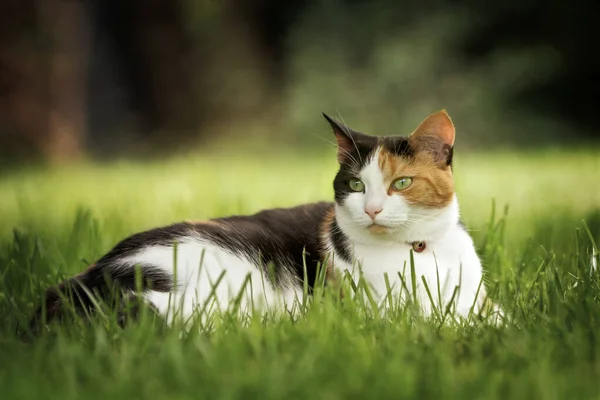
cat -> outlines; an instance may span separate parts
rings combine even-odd
[[[431,302],[445,308],[451,301],[456,316],[463,317],[483,312],[487,304],[482,267],[471,237],[459,219],[459,207],[454,188],[452,163],[455,135],[454,123],[444,109],[428,116],[410,136],[373,136],[355,131],[325,114],[336,138],[339,169],[333,181],[334,201],[265,210],[252,215],[218,218],[203,222],[183,222],[138,233],[123,240],[84,272],[47,291],[43,306],[38,309],[37,319],[41,318],[42,309],[48,321],[62,316],[65,296],[75,298],[74,306],[79,309],[93,308],[95,296],[106,296],[108,282],[117,283],[124,294],[131,294],[141,285],[144,299],[161,315],[169,315],[169,307],[178,304],[181,316],[188,317],[210,297],[218,300],[217,308],[227,308],[240,292],[243,307],[291,309],[303,295],[303,287],[313,288],[318,272],[318,266],[322,265],[326,283],[336,282],[346,270],[356,282],[361,277],[368,283],[375,300],[385,305],[388,292],[396,299],[416,288],[416,297],[424,315],[431,315],[435,309]],[[411,280],[411,254],[414,260],[415,282]]]

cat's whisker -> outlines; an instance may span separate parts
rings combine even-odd
[[[338,145],[334,142],[330,140],[324,138],[313,132],[310,132],[310,134],[314,136],[328,144],[335,149],[337,149]]]
[[[349,152],[341,147],[336,143],[326,139],[320,136],[313,132],[311,132],[312,135],[329,144],[335,149],[338,151],[342,152],[345,156],[351,160],[354,165],[360,165],[359,161]]]
[[[353,168],[357,165],[361,165],[359,163],[353,155],[346,150],[340,147],[339,150],[343,152],[349,158],[352,163],[347,163],[346,161],[342,161],[342,164],[346,164],[349,168],[350,169],[355,169]]]
[[[359,149],[353,136],[354,135],[347,135],[349,136],[356,150],[358,156],[361,163],[363,162],[362,157],[360,153],[361,153]],[[336,112],[337,112],[339,117],[347,132],[348,133],[350,133],[350,128],[346,124],[340,112],[336,108]]]

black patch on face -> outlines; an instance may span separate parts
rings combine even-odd
[[[333,185],[334,189],[334,196],[335,200],[338,204],[342,204],[346,197],[353,192],[349,187],[348,182],[351,179],[357,178],[359,174],[352,172],[353,170],[347,169],[342,166],[336,175],[334,179]]]
[[[414,157],[416,150],[412,148],[409,142],[409,138],[400,136],[387,136],[379,138],[383,148],[390,153],[399,157]]]
[[[358,174],[372,158],[378,145],[377,137],[369,136],[360,133],[354,132],[353,135],[356,144],[350,152],[344,158],[340,163],[340,167],[334,179],[333,185],[336,203],[342,203],[345,198],[352,192],[348,185],[348,180],[358,178]]]
[[[352,192],[348,185],[348,180],[358,178],[358,174],[371,159],[379,143],[379,137],[372,136],[353,130],[344,124],[332,118],[325,114],[323,114],[331,126],[336,137],[338,145],[338,160],[340,168],[334,179],[333,185],[335,194],[335,199],[337,203],[342,203],[345,198]]]
[[[409,137],[393,137],[388,136],[384,137],[381,137],[381,142],[384,148],[392,154],[401,157],[406,157],[410,158],[414,157],[419,150],[412,145],[410,143]],[[453,147],[444,143],[439,151],[432,151],[432,153],[436,159],[441,156],[444,166],[452,166],[453,154]],[[423,148],[421,151],[425,151]],[[427,149],[431,151],[432,149]]]
[[[336,219],[334,219],[331,224],[329,231],[330,238],[333,248],[337,254],[344,261],[348,263],[352,263],[352,256],[350,248],[350,241],[348,237],[342,232],[338,224]]]
[[[340,164],[341,168],[353,169],[357,171],[361,170],[371,158],[371,157],[378,146],[378,137],[374,136],[370,136],[356,131],[349,131],[353,141],[352,149],[346,153],[344,159]]]

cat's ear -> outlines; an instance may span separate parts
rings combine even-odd
[[[323,113],[323,115],[332,127],[334,134],[336,138],[338,149],[338,153],[337,157],[339,162],[343,162],[356,146],[356,141],[355,136],[359,135],[344,124],[339,122],[327,115],[328,114]]]
[[[444,109],[432,114],[426,118],[410,136],[409,140],[411,145],[419,151],[426,151],[432,154],[437,164],[442,165],[450,165],[452,160],[452,150],[454,145],[455,135],[455,128],[449,115]]]

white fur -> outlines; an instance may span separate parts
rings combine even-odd
[[[199,238],[189,237],[179,244],[176,251],[170,246],[155,246],[145,248],[124,261],[131,264],[149,264],[159,267],[176,277],[177,290],[172,293],[149,291],[146,297],[158,310],[161,314],[168,317],[168,322],[172,322],[175,317],[185,322],[200,311],[205,311],[200,317],[204,318],[213,311],[229,309],[233,300],[244,290],[241,296],[240,311],[244,313],[254,309],[286,310],[293,312],[296,299],[302,299],[302,290],[296,285],[289,284],[285,290],[275,290],[254,262],[243,256],[233,254],[213,244],[208,243]],[[249,275],[252,283],[243,285]],[[219,284],[216,283],[223,272],[223,278]]]
[[[449,205],[441,209],[427,208],[408,204],[400,192],[389,195],[375,154],[359,174],[365,186],[365,193],[350,193],[342,204],[336,204],[336,214],[339,227],[351,239],[354,263],[346,263],[334,252],[332,244],[328,244],[337,268],[348,270],[356,281],[361,273],[381,303],[388,304],[385,300],[388,292],[385,279],[386,273],[392,288],[391,293],[396,299],[412,292],[410,253],[412,242],[425,241],[426,249],[421,253],[414,252],[417,298],[424,313],[429,316],[433,310],[432,304],[421,278],[425,278],[436,308],[445,310],[452,298],[455,287],[459,288],[452,305],[458,315],[466,317],[472,309],[477,312],[485,295],[484,285],[479,286],[483,276],[481,264],[470,236],[459,224],[459,209],[456,195]],[[374,234],[366,228],[374,222],[388,228],[388,234]],[[373,220],[364,211],[374,203],[383,210]],[[403,290],[402,278],[409,292]]]

